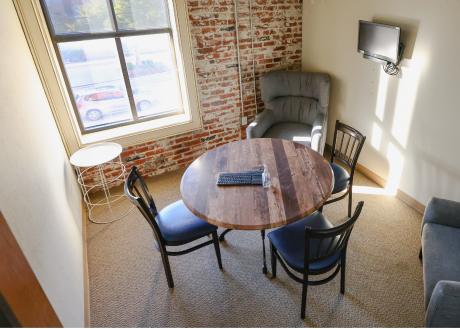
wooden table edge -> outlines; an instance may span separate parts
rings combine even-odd
[[[195,209],[182,197],[182,200],[188,209],[195,215],[201,219],[209,223],[217,226],[228,229],[241,230],[260,230],[271,229],[280,227],[288,225],[298,221],[314,213],[320,209],[329,198],[332,194],[333,189],[334,185],[334,173],[331,167],[332,177],[332,185],[330,191],[325,199],[314,207],[305,212],[304,214],[293,217],[286,221],[274,223],[270,223],[269,225],[248,225],[228,224],[217,221],[213,219],[209,218]],[[183,180],[181,180],[180,189],[181,197],[183,193]],[[184,176],[189,168],[187,168],[183,175]]]

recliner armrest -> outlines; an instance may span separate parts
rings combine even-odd
[[[318,113],[315,118],[312,128],[311,137],[311,148],[321,154],[323,154],[324,142],[325,137],[325,132],[327,115],[322,113]]]
[[[432,294],[426,313],[426,327],[449,327],[453,328],[460,327],[460,282],[442,280],[438,282]]]
[[[422,223],[422,230],[425,223],[432,223],[452,227],[456,228],[460,228],[460,204],[459,202],[432,197],[427,204]]]
[[[273,111],[269,109],[265,109],[246,129],[247,139],[256,138],[261,138],[264,134],[272,125],[276,123],[275,115],[274,115]]]

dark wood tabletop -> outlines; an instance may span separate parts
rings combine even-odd
[[[319,209],[331,194],[333,187],[333,173],[327,160],[317,152],[301,144],[285,140],[263,138],[243,140],[226,144],[207,152],[193,162],[183,175],[180,188],[184,203],[192,213],[204,220],[220,227],[241,230],[262,230],[283,226],[301,219]],[[242,172],[246,170],[263,167],[265,163],[271,176],[271,188],[265,188],[261,185],[220,187],[216,185],[218,174],[222,172]]]

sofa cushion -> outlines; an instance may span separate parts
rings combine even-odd
[[[425,294],[425,308],[427,308],[436,284],[441,280],[460,281],[460,229],[445,226],[431,223],[426,223],[423,228],[422,238],[423,258],[423,271]]]
[[[262,137],[265,138],[276,138],[288,140],[296,142],[302,144],[306,146],[311,147],[311,136],[312,126],[305,124],[301,123],[287,122],[281,122],[273,125],[268,129]]]

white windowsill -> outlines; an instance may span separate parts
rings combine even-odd
[[[171,133],[183,132],[184,129],[188,130],[193,129],[199,129],[201,126],[194,127],[193,123],[190,118],[190,114],[186,113],[154,120],[147,121],[126,126],[119,127],[102,131],[87,134],[80,136],[80,139],[83,147],[91,144],[105,141],[118,140],[121,144],[125,146],[145,140],[154,136],[158,137],[171,135]]]

